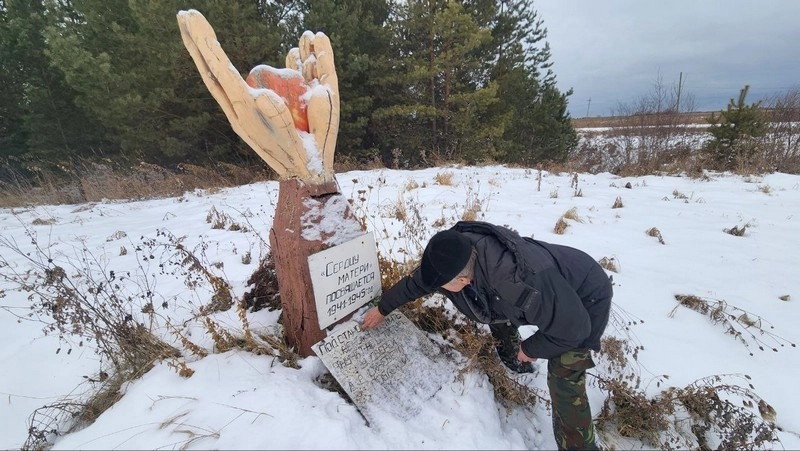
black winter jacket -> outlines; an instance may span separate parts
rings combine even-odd
[[[384,316],[409,301],[437,291],[449,298],[460,311],[470,318],[481,323],[510,322],[516,326],[535,325],[539,330],[521,344],[527,356],[538,358],[553,358],[571,349],[586,348],[600,351],[600,339],[608,322],[612,295],[612,288],[609,278],[594,259],[582,251],[566,246],[553,244],[522,237],[512,230],[484,222],[461,221],[452,228],[465,234],[472,242],[477,254],[475,272],[472,284],[456,294],[439,287],[425,287],[418,269],[402,279],[384,293],[378,305],[379,310]]]

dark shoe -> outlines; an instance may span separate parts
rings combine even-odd
[[[523,362],[518,360],[517,355],[519,348],[520,336],[517,328],[509,323],[496,323],[490,325],[490,330],[497,343],[496,350],[498,355],[505,366],[511,370],[518,373],[530,373],[534,371],[533,366],[530,362]]]
[[[512,358],[505,357],[501,354],[498,354],[503,364],[509,369],[517,373],[531,373],[535,371],[531,362],[523,362],[517,359],[516,356]]]

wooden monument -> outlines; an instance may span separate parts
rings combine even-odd
[[[264,65],[255,66],[244,80],[230,61],[217,39],[214,30],[202,14],[194,10],[178,12],[177,18],[183,41],[196,65],[205,84],[228,118],[233,129],[279,176],[279,197],[270,237],[270,244],[282,300],[284,329],[288,341],[303,356],[313,355],[312,346],[326,336],[326,332],[319,327],[307,256],[353,238],[353,232],[363,233],[362,226],[352,213],[334,178],[333,163],[339,123],[339,91],[331,42],[325,34],[306,32],[300,38],[298,47],[288,51],[285,68],[279,69]],[[322,222],[336,227],[321,227]]]

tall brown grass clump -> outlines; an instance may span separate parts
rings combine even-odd
[[[16,207],[46,204],[67,204],[113,200],[142,199],[179,196],[188,191],[199,189],[211,190],[223,187],[237,186],[258,181],[269,180],[271,176],[267,169],[260,165],[238,166],[226,163],[217,163],[212,166],[202,166],[185,163],[171,169],[145,162],[125,165],[113,163],[81,160],[59,169],[38,169],[32,177],[17,176],[0,180],[0,207]],[[43,163],[41,167],[51,167]]]
[[[554,232],[557,234],[564,234],[566,230],[569,226],[569,224],[566,220],[568,219],[580,223],[584,221],[577,213],[577,208],[573,207],[566,211],[557,221],[554,227]]]
[[[446,171],[444,172],[440,172],[435,175],[434,179],[436,184],[444,186],[453,186],[453,181],[454,173]]]
[[[647,235],[652,237],[657,238],[660,244],[665,245],[665,242],[661,233],[660,230],[655,227],[653,227],[645,231]]]
[[[619,272],[618,263],[615,257],[602,257],[598,262],[600,266],[609,271],[617,273]]]
[[[554,227],[554,233],[561,235],[563,235],[566,231],[566,230],[569,226],[569,224],[565,221],[563,216],[557,220],[557,221]]]

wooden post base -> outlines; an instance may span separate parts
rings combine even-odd
[[[307,200],[314,199],[323,202],[328,198],[341,195],[335,182],[316,185],[309,185],[295,178],[280,181],[279,196],[273,226],[270,232],[270,245],[282,302],[284,331],[288,342],[303,357],[313,355],[312,346],[327,336],[326,332],[320,329],[307,257],[331,246],[325,243],[330,242],[331,236],[323,236],[319,239],[308,240],[303,235],[303,230],[311,224],[303,224],[303,216],[310,211]],[[316,217],[317,225],[323,219],[330,221],[353,221],[360,229],[360,225],[348,206],[344,211],[341,218]]]

